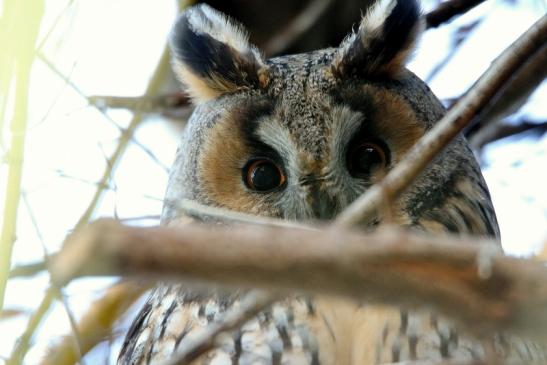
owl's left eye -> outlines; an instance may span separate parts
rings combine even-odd
[[[274,162],[265,158],[250,160],[243,169],[243,180],[249,189],[259,192],[269,192],[284,185],[286,179],[282,169]]]

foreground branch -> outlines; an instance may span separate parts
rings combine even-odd
[[[376,184],[340,214],[335,223],[339,225],[350,225],[370,221],[384,201],[396,199],[451,140],[485,111],[501,89],[522,66],[547,43],[547,14],[539,20],[497,58],[490,67],[473,86],[447,113],[433,128],[420,139],[404,157],[399,164],[392,169],[381,182]]]
[[[79,343],[80,349],[77,348],[73,338],[67,336],[63,338],[62,342],[55,347],[55,351],[49,351],[47,355],[41,361],[40,365],[64,365],[75,364],[80,358],[80,353],[87,353],[98,343],[107,339],[111,336],[113,323],[128,309],[130,305],[146,291],[149,287],[130,282],[119,283],[109,288],[103,297],[91,304],[91,308],[80,321],[78,324]]]
[[[279,228],[263,226],[223,228],[198,225],[191,225],[180,228],[142,228],[128,227],[111,220],[101,220],[71,237],[71,241],[55,260],[51,275],[60,283],[65,283],[75,277],[86,275],[125,275],[159,279],[206,281],[241,287],[256,287],[289,293],[295,291],[313,293],[342,295],[371,302],[397,305],[412,308],[427,306],[464,324],[470,332],[480,335],[490,334],[495,331],[507,331],[526,336],[546,336],[547,330],[547,268],[538,262],[503,256],[494,243],[444,237],[427,237],[394,230],[382,230],[375,234],[363,235],[336,229],[314,230]]]

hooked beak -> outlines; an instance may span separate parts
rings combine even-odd
[[[313,214],[313,218],[320,220],[330,220],[334,218],[337,213],[337,204],[334,198],[323,189],[321,187],[321,182],[316,180],[309,183],[309,193],[308,197],[311,201],[310,203]]]

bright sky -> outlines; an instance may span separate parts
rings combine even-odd
[[[46,247],[49,252],[55,252],[87,206],[105,167],[105,158],[111,154],[119,136],[119,127],[127,126],[131,113],[124,111],[108,111],[109,120],[87,102],[75,89],[60,78],[44,62],[37,60],[33,66],[30,102],[30,124],[26,150],[23,187],[25,197],[20,206],[18,221],[18,239],[15,245],[14,258],[15,264],[40,260]],[[165,39],[176,13],[174,1],[95,0],[91,1],[74,1],[67,8],[68,0],[47,0],[41,35],[41,40],[59,18],[58,22],[43,49],[44,55],[85,95],[141,95],[165,45]],[[536,251],[547,238],[547,173],[547,135],[540,139],[526,138],[492,144],[484,152],[485,175],[493,197],[502,231],[504,248],[512,254],[523,255]],[[424,78],[447,53],[451,35],[456,27],[468,23],[486,13],[490,14],[475,30],[453,58],[429,85],[441,99],[458,96],[487,68],[492,59],[546,11],[543,1],[519,1],[520,8],[500,0],[487,2],[451,25],[426,33],[410,68]],[[162,197],[167,181],[165,166],[170,166],[181,130],[157,117],[152,117],[137,130],[136,139],[155,153],[161,165],[152,160],[138,145],[131,144],[111,183],[111,188],[100,204],[96,217],[116,215],[123,218],[160,214]],[[30,279],[9,281],[6,302],[6,309],[34,310],[47,286],[47,276],[41,276]],[[26,360],[28,364],[36,363],[51,340],[68,332],[69,326],[65,310],[61,305],[55,305]],[[78,318],[109,280],[86,279],[73,283],[66,290],[69,306]],[[0,358],[9,355],[15,340],[26,324],[27,316],[21,316],[0,321]],[[546,81],[521,112],[533,120],[544,121],[547,116],[547,85]],[[0,192],[5,192],[6,164],[0,166]],[[103,361],[105,354],[98,350],[89,364]]]

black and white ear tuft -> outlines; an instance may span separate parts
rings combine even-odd
[[[358,30],[347,37],[338,48],[337,53],[332,65],[333,74],[338,77],[344,77],[354,75],[372,77],[393,77],[402,69],[408,56],[411,52],[421,30],[422,26],[420,19],[420,7],[416,0],[377,0],[371,5],[362,19]]]
[[[200,102],[215,98],[221,95],[242,90],[265,87],[268,82],[268,75],[267,68],[259,51],[248,42],[248,36],[243,26],[205,4],[201,4],[192,7],[182,13],[173,28],[170,38],[170,44],[173,56],[172,61],[174,70],[177,76],[183,83],[194,102]]]

